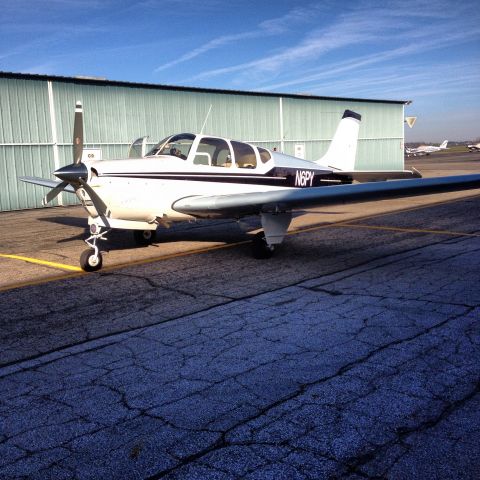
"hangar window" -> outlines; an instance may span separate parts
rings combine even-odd
[[[215,166],[222,167],[231,167],[231,152],[228,144],[225,140],[217,138],[205,137],[200,141],[194,159],[194,164]]]
[[[231,142],[235,156],[235,163],[237,167],[242,168],[255,168],[257,164],[255,152],[253,147],[248,144],[235,141]]]
[[[269,151],[263,148],[259,147],[257,147],[259,152],[262,163],[266,163],[267,162],[271,159],[271,155]]]

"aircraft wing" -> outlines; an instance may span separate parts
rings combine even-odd
[[[279,212],[308,207],[357,202],[445,192],[480,188],[480,174],[416,179],[387,181],[318,187],[283,189],[271,191],[210,196],[191,196],[180,199],[173,203],[172,208],[179,212],[202,218],[238,217],[265,212]]]
[[[53,188],[57,187],[62,182],[48,179],[45,179],[37,177],[26,176],[24,177],[19,177],[19,180],[24,181],[22,182],[30,183],[46,187]],[[75,191],[71,185],[67,185],[63,190],[71,193],[75,193]]]

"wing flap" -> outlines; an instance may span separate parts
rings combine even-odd
[[[273,191],[211,196],[195,196],[185,197],[174,202],[172,208],[181,213],[203,218],[239,217],[258,213],[286,211],[299,208],[394,198],[480,188],[480,174],[388,181],[342,185],[337,185],[299,189],[282,189]]]
[[[351,172],[343,171],[335,171],[335,175],[342,177],[344,176],[360,182],[364,182],[383,181],[397,179],[404,179],[423,178],[420,172],[414,168],[411,170],[402,170],[380,171],[349,171]]]

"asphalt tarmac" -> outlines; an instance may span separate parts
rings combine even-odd
[[[192,478],[278,478],[477,478],[480,467],[480,191],[299,212],[292,233],[274,258],[262,262],[249,257],[248,235],[230,222],[205,222],[168,231],[157,245],[138,250],[121,231],[111,244],[111,268],[87,275],[3,257],[0,309],[0,478]],[[77,207],[26,212],[14,235],[7,235],[3,225],[15,225],[15,213],[0,214],[2,251],[74,265],[76,252],[82,249],[83,217]],[[431,163],[433,156],[423,160],[425,169],[463,173],[480,168],[472,161],[442,160],[441,167]]]

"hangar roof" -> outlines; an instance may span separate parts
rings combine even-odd
[[[79,77],[70,77],[40,74],[33,74],[9,72],[0,71],[0,78],[15,78],[25,80],[35,80],[56,81],[74,83],[137,88],[156,89],[160,90],[179,91],[195,92],[219,94],[242,95],[274,97],[282,97],[302,99],[333,100],[390,104],[408,104],[412,102],[408,100],[388,100],[357,98],[339,97],[321,96],[306,94],[279,93],[256,91],[246,91],[222,89],[205,88],[167,85],[109,80],[103,78],[77,76]]]

